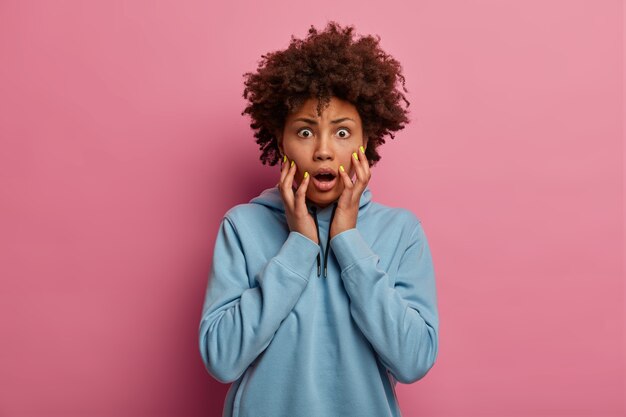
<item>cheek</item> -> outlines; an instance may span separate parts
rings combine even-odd
[[[297,164],[299,160],[301,161],[307,159],[312,151],[308,146],[302,144],[298,144],[291,141],[284,144],[284,150],[287,156],[295,160]]]

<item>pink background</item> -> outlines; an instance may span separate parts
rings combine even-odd
[[[384,146],[370,184],[376,202],[412,209],[423,221],[432,248],[437,275],[441,326],[439,358],[430,373],[416,384],[397,386],[404,417],[625,416],[626,324],[624,273],[624,7],[619,0],[361,2],[321,0],[313,3],[233,1],[217,4],[206,1],[1,1],[0,10],[0,416],[220,416],[227,386],[214,380],[205,372],[197,346],[197,331],[217,227],[225,210],[276,184],[279,168],[263,166],[243,109],[243,72],[254,70],[262,53],[286,47],[292,34],[302,38],[311,24],[321,29],[329,18],[355,26],[358,33],[379,33],[382,47],[404,65],[412,123]]]

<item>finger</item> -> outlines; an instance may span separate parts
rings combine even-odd
[[[289,162],[285,154],[281,163],[280,180],[280,182],[283,182],[285,178],[290,167]]]
[[[295,206],[294,208],[296,212],[308,212],[306,205],[306,201],[305,201],[308,185],[310,181],[310,175],[306,171],[296,192],[295,202]]]
[[[365,187],[371,178],[371,172],[370,168],[369,163],[365,154],[365,148],[362,146],[359,147],[360,152],[358,153],[362,168],[363,168],[364,178],[363,185],[364,189]]]
[[[344,184],[344,187],[349,190],[353,187],[353,184],[351,179],[347,172],[345,170],[341,164],[340,166],[339,173]]]
[[[364,156],[359,157],[358,153],[356,153],[361,151],[356,150],[358,151],[353,152],[352,156],[353,158],[353,164],[356,174],[357,178],[354,185],[365,182],[365,176],[364,169],[362,165],[362,160],[365,159]]]
[[[296,169],[295,161],[292,160],[290,164],[289,163],[289,168],[283,182],[283,189],[284,197],[290,209],[294,209],[294,199],[293,184],[293,180]]]

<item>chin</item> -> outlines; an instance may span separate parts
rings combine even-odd
[[[326,192],[322,195],[316,192],[313,195],[307,194],[307,197],[309,201],[320,206],[326,206],[331,204],[339,198],[340,194],[336,189]]]

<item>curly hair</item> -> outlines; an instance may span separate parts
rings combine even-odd
[[[408,92],[400,63],[379,47],[380,37],[367,36],[353,39],[354,26],[343,27],[331,20],[324,31],[319,33],[312,25],[305,40],[296,39],[292,34],[290,45],[285,50],[272,52],[262,55],[256,73],[245,72],[243,97],[250,102],[241,114],[250,114],[252,121],[250,126],[255,132],[256,141],[262,151],[261,160],[263,164],[275,165],[281,158],[278,137],[282,132],[288,112],[294,112],[309,98],[318,98],[317,112],[320,116],[323,108],[327,106],[333,96],[353,104],[361,117],[364,137],[367,138],[366,156],[371,167],[382,158],[376,148],[384,143],[387,134],[394,138],[393,132],[403,129],[409,121],[407,114],[410,103],[402,92],[396,89],[397,80],[401,81],[403,91]],[[400,99],[406,103],[406,108],[400,107]]]

